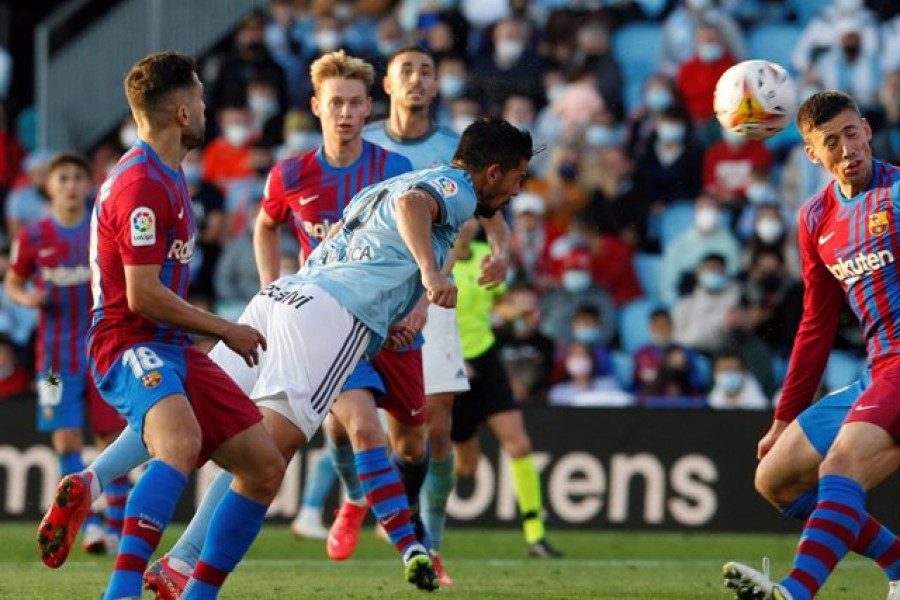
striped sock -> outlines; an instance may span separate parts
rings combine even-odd
[[[121,536],[125,517],[125,511],[128,495],[132,487],[131,482],[127,476],[122,476],[109,483],[104,490],[107,505],[106,514],[106,527],[107,533]]]
[[[900,543],[895,534],[871,516],[863,523],[858,539],[852,548],[854,552],[872,559],[882,568],[889,581],[900,580]],[[782,509],[782,513],[790,517],[805,521],[815,507],[818,498],[816,489],[806,492]]]
[[[410,520],[409,507],[405,491],[397,473],[390,463],[385,446],[381,446],[356,453],[356,467],[361,485],[369,505],[390,539],[402,556],[411,545],[418,543]]]
[[[365,495],[358,476],[353,449],[350,444],[346,444],[338,446],[332,443],[329,438],[328,443],[329,451],[338,476],[343,484],[348,499],[358,505],[362,505],[364,500]]]
[[[149,560],[159,543],[162,533],[170,520],[187,480],[183,474],[160,460],[153,460],[148,465],[147,469],[133,489],[126,505],[123,534],[113,573],[106,590],[105,600],[122,598],[141,597],[142,589],[142,576]]]
[[[525,539],[528,544],[533,544],[545,538],[545,531],[542,510],[542,498],[540,477],[534,463],[533,456],[530,454],[523,457],[511,459],[512,475],[513,486],[515,490],[520,514],[522,519]]]
[[[261,529],[268,506],[236,493],[233,489],[229,489],[223,496],[210,520],[207,540],[193,574],[181,596],[182,600],[208,600],[217,598],[224,581],[246,554]]]
[[[170,559],[175,558],[179,559],[192,568],[197,564],[206,541],[211,522],[220,502],[228,492],[234,477],[229,471],[222,470],[213,479],[205,492],[201,502],[184,531],[176,543],[167,553]]]
[[[456,476],[454,468],[454,454],[452,450],[445,459],[437,459],[432,456],[429,461],[429,465],[423,488],[422,500],[424,504],[423,519],[431,547],[435,550],[440,550],[445,529],[447,502],[456,482]]]
[[[855,545],[863,524],[868,518],[865,508],[866,491],[856,481],[840,475],[827,475],[820,478],[819,487],[819,502],[807,521],[796,553],[792,571],[781,583],[790,593],[794,600],[808,600],[814,597],[839,562]]]
[[[406,493],[408,503],[411,509],[418,510],[419,499],[421,490],[427,473],[428,463],[428,459],[427,454],[421,462],[407,462],[393,451],[390,458],[391,463],[398,473]]]

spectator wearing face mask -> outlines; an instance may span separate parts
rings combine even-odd
[[[655,131],[644,153],[635,156],[637,167],[637,179],[650,183],[647,198],[656,211],[673,202],[696,198],[701,191],[703,152],[691,136],[691,127],[686,113],[678,107],[671,107],[662,111],[658,116]]]
[[[591,257],[585,249],[574,248],[563,260],[559,287],[552,288],[545,293],[541,302],[541,332],[558,343],[570,340],[572,321],[579,308],[586,305],[594,307],[599,315],[600,331],[600,342],[609,343],[615,331],[616,315],[615,305],[607,292],[593,283]]]
[[[756,207],[752,231],[747,243],[746,255],[748,259],[745,264],[752,264],[761,252],[775,252],[781,255],[787,246],[788,232],[782,212],[779,206],[774,204],[766,204]]]
[[[740,355],[730,351],[723,351],[716,358],[714,364],[714,384],[708,398],[710,408],[721,410],[735,409],[752,410],[765,410],[770,408],[771,404],[754,376],[746,371]]]
[[[864,0],[834,0],[832,4],[826,7],[809,21],[794,47],[791,59],[792,65],[796,73],[805,73],[809,71],[816,60],[829,49],[840,44],[839,27],[848,20],[857,20],[859,24],[860,42],[860,51],[864,54],[877,54],[879,50],[879,36],[877,16],[865,6]]]
[[[725,321],[728,310],[740,302],[740,286],[727,274],[725,257],[718,254],[709,254],[702,259],[695,273],[696,286],[689,295],[683,297],[676,303],[672,313],[674,328],[673,339],[679,343],[699,351],[713,353],[722,347],[725,333]]]
[[[568,346],[572,344],[583,344],[590,348],[594,365],[593,372],[596,376],[615,376],[610,349],[601,340],[603,333],[600,314],[594,306],[584,305],[577,308],[570,325],[568,340],[557,345],[552,376],[553,381],[562,381],[565,377],[565,361],[568,351]]]
[[[506,98],[513,93],[530,95],[540,88],[543,61],[528,45],[528,25],[515,18],[505,18],[494,25],[492,39],[493,43],[492,52],[476,61],[473,70],[472,84],[474,93],[486,101],[488,112],[499,113]]]
[[[247,107],[250,113],[250,128],[254,137],[270,147],[280,145],[283,141],[284,113],[278,97],[277,88],[275,82],[266,76],[260,74],[249,81],[247,89]]]
[[[441,57],[437,63],[437,71],[439,95],[436,111],[436,117],[439,123],[452,127],[450,106],[453,100],[463,97],[468,89],[469,72],[467,58],[461,54],[449,54]]]
[[[760,212],[773,208],[778,212],[782,204],[780,193],[772,181],[769,170],[758,168],[751,172],[750,180],[745,190],[746,204],[737,206],[734,213],[735,230],[739,238],[745,242],[753,238],[756,231],[756,223]],[[765,238],[764,244],[774,243],[775,238],[764,234],[760,236],[760,242]]]
[[[724,340],[721,346],[717,351],[728,349],[739,354],[747,371],[752,373],[762,388],[765,394],[773,395],[778,385],[773,365],[776,354],[767,342],[754,331],[751,320],[751,312],[754,308],[741,302],[729,309],[725,318],[725,331]],[[799,321],[794,323],[793,333]]]
[[[773,352],[786,357],[793,345],[793,337],[802,315],[803,289],[802,284],[788,275],[783,255],[778,251],[769,249],[758,252],[749,268],[747,279],[744,285],[747,305],[747,328],[751,330],[767,344]]]
[[[560,237],[561,232],[544,219],[546,208],[543,198],[534,193],[524,192],[514,197],[511,203],[513,218],[510,242],[510,265],[512,281],[529,285],[536,289],[543,289],[552,283],[552,260],[550,254],[550,249],[555,240]]]
[[[222,134],[214,139],[203,149],[202,170],[203,179],[216,186],[227,196],[230,188],[236,181],[249,178],[253,175],[250,157],[253,140],[253,134],[251,126],[251,114],[245,105],[222,108],[219,114],[219,123]]]
[[[246,16],[239,26],[235,36],[233,49],[217,64],[213,67],[216,71],[210,79],[214,81],[210,94],[210,108],[214,111],[221,107],[245,105],[247,101],[247,88],[250,81],[260,76],[274,82],[280,106],[287,105],[287,90],[285,74],[282,68],[270,55],[265,42],[266,16],[260,12],[253,12]]]
[[[598,84],[599,91],[607,108],[613,115],[618,122],[624,118],[624,104],[623,91],[625,87],[621,69],[616,59],[612,54],[608,29],[601,23],[594,21],[590,21],[581,26],[577,33],[575,51],[570,63],[572,67],[585,70],[592,73]]]
[[[718,27],[711,23],[703,23],[697,27],[695,53],[691,58],[680,66],[676,79],[678,89],[685,104],[685,109],[698,128],[705,129],[714,119],[713,100],[715,87],[718,80],[725,71],[736,63],[735,59],[728,51]]]
[[[530,178],[524,184],[524,190],[539,194],[545,200],[547,207],[547,220],[561,231],[567,230],[572,216],[586,207],[588,199],[580,184],[580,164],[579,147],[573,143],[565,143],[554,148],[549,159],[548,175],[544,178]]]
[[[48,176],[48,167],[53,155],[51,151],[39,150],[29,154],[23,162],[23,170],[27,178],[27,183],[14,189],[6,199],[5,208],[6,232],[10,240],[14,240],[21,228],[37,222],[47,216],[49,212],[49,200],[46,194],[45,187]]]
[[[633,391],[640,396],[646,396],[651,393],[651,389],[660,371],[665,354],[671,349],[679,350],[687,357],[688,375],[687,383],[691,389],[703,389],[703,378],[698,366],[696,354],[692,349],[674,342],[672,338],[673,328],[671,316],[667,308],[657,308],[650,314],[650,326],[651,342],[637,349],[633,355],[634,368],[633,375]]]
[[[693,226],[672,240],[664,250],[663,255],[661,291],[662,300],[669,305],[674,304],[684,286],[683,280],[696,270],[702,259],[709,254],[716,254],[723,257],[726,265],[726,274],[730,277],[736,275],[740,266],[741,251],[738,241],[724,224],[717,198],[708,192],[701,195],[696,201]]]
[[[878,92],[882,82],[882,76],[878,52],[872,50],[864,51],[862,41],[862,22],[859,16],[844,18],[836,25],[835,30],[839,40],[838,44],[826,50],[812,65],[812,70],[826,89],[836,89],[852,95],[862,111],[866,112],[876,107],[878,103]]]
[[[888,162],[895,164],[900,163],[900,69],[886,73],[878,95],[881,112],[883,116],[883,122],[881,126],[876,128],[872,141],[873,154]],[[898,27],[897,34],[900,38],[900,18],[897,19]],[[900,52],[900,40],[898,40],[898,52]]]
[[[697,30],[704,23],[715,23],[720,30],[727,52],[737,60],[741,60],[747,56],[746,44],[740,25],[722,8],[717,0],[683,0],[668,16],[663,26],[663,48],[660,67],[663,72],[674,76],[678,71],[679,66],[691,59],[696,52]]]
[[[648,152],[656,137],[658,124],[662,113],[673,107],[682,107],[682,101],[673,79],[661,73],[656,73],[647,79],[645,83],[641,103],[629,114],[626,124],[626,135],[625,146],[629,155],[637,159],[641,158]],[[686,137],[691,138],[689,133]]]
[[[722,139],[712,144],[705,153],[703,161],[703,185],[716,191],[723,203],[737,207],[742,207],[746,199],[746,191],[751,182],[751,175],[756,170],[769,172],[773,161],[771,153],[761,141],[750,139],[727,130],[722,130]]]
[[[539,332],[541,319],[539,295],[528,285],[513,285],[495,307],[495,314],[501,319],[502,325],[497,335],[497,345],[516,400],[521,403],[538,404],[545,402],[551,379],[551,371],[554,359],[554,342]]]
[[[649,408],[697,408],[706,406],[706,400],[702,397],[705,387],[697,387],[691,373],[691,361],[688,351],[678,346],[672,346],[664,351],[658,369],[652,382],[647,388],[646,393],[639,398],[642,405]]]
[[[191,199],[198,235],[195,248],[195,260],[200,260],[200,267],[192,278],[191,290],[213,298],[213,275],[221,250],[221,245],[226,237],[225,233],[226,221],[223,196],[217,187],[203,180],[202,173],[201,152],[197,148],[187,153],[181,164]]]
[[[565,380],[552,386],[547,403],[556,406],[589,407],[624,407],[634,404],[634,398],[629,394],[621,390],[615,378],[611,375],[599,375],[591,345],[574,342],[566,347],[564,362],[566,376]]]
[[[316,122],[314,118],[309,112],[297,109],[286,112],[284,117],[283,144],[275,151],[276,161],[300,155],[317,146],[321,143],[321,136],[316,129]]]

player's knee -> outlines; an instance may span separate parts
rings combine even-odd
[[[386,445],[385,435],[380,423],[377,419],[365,419],[354,422],[350,434],[350,440],[355,450],[360,451]]]
[[[510,457],[514,459],[526,457],[532,453],[532,448],[530,438],[526,435],[517,435],[503,440],[502,445],[503,449]]]
[[[780,508],[784,505],[780,500],[782,493],[782,488],[770,475],[767,471],[758,468],[754,480],[754,485],[758,494],[770,503]]]
[[[162,460],[183,472],[190,472],[194,467],[201,450],[202,441],[198,431],[197,435],[190,434],[171,436],[163,440],[151,440],[148,447],[154,457]]]
[[[425,445],[424,440],[417,438],[408,438],[404,437],[392,440],[393,450],[402,460],[408,463],[419,463],[423,461],[425,457]]]

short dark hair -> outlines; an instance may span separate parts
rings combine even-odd
[[[145,113],[153,122],[162,104],[172,92],[194,87],[197,64],[190,56],[174,51],[163,51],[150,54],[134,64],[126,76],[124,83],[126,95],[132,110]]]
[[[502,119],[495,117],[484,116],[478,118],[464,130],[452,160],[476,172],[480,172],[493,164],[499,164],[503,171],[507,171],[520,165],[522,160],[530,160],[534,154],[533,140],[529,132],[519,129]]]
[[[845,110],[853,110],[857,115],[861,115],[858,105],[851,96],[843,92],[835,90],[825,90],[812,95],[800,106],[796,119],[797,128],[804,137],[813,130],[828,122]]]
[[[421,45],[409,44],[398,49],[389,55],[385,63],[388,68],[398,56],[405,53],[418,53],[426,56],[436,63],[433,53]]]
[[[659,317],[665,317],[671,321],[671,315],[669,309],[661,306],[652,310],[650,314],[650,319],[651,321]]]
[[[715,355],[715,361],[718,362],[719,360],[730,359],[734,359],[740,362],[741,366],[745,366],[743,357],[737,348],[732,346],[727,346]]]
[[[723,267],[727,265],[726,257],[720,253],[712,252],[705,255],[701,258],[700,264],[704,264],[710,262],[715,262],[719,264]]]
[[[85,156],[80,153],[72,151],[66,151],[55,154],[48,163],[47,173],[51,174],[57,169],[66,165],[73,165],[82,169],[87,176],[90,177],[91,171],[90,163]]]
[[[583,316],[592,317],[596,318],[597,320],[601,320],[601,314],[599,310],[596,306],[588,304],[585,304],[578,306],[573,317]]]

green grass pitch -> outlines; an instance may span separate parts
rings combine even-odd
[[[544,561],[524,558],[524,546],[519,531],[451,530],[445,543],[444,561],[456,584],[440,590],[432,597],[476,600],[533,598],[556,599],[728,599],[732,596],[721,586],[720,567],[728,559],[758,564],[763,555],[771,556],[774,574],[783,575],[789,568],[795,536],[602,532],[551,532],[550,540],[568,555],[564,560]],[[363,532],[358,553],[350,560],[339,564],[325,558],[323,542],[293,540],[285,526],[267,525],[245,561],[227,583],[221,595],[222,599],[384,599],[421,598],[428,595],[404,582],[400,561],[388,545],[372,536],[370,527]],[[75,548],[67,565],[56,571],[47,569],[39,561],[34,540],[36,524],[0,524],[0,599],[96,600],[103,589],[113,564],[110,557],[90,557]],[[824,599],[877,599],[886,596],[887,582],[879,569],[864,559],[851,556],[840,567],[819,596]],[[174,525],[160,546],[168,548],[181,528]]]

